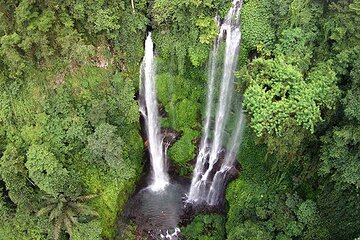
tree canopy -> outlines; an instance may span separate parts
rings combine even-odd
[[[0,219],[0,239],[8,240],[87,239],[140,239],[137,226],[130,222],[118,234],[118,221],[147,166],[146,149],[137,101],[140,65],[144,52],[144,40],[149,30],[153,33],[157,66],[157,93],[162,127],[177,132],[179,137],[169,148],[167,156],[172,174],[186,178],[191,177],[200,140],[206,102],[207,77],[209,53],[218,34],[219,26],[231,5],[231,0],[89,0],[65,1],[0,0]],[[241,27],[242,37],[235,83],[237,93],[243,95],[243,105],[248,119],[237,159],[241,168],[240,176],[229,184],[226,191],[226,206],[217,213],[203,213],[181,226],[183,239],[283,239],[357,239],[360,235],[360,47],[360,0],[272,0],[244,0],[241,10]]]

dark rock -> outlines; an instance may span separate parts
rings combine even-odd
[[[159,108],[158,107],[159,116],[165,118],[169,116],[169,115],[166,111],[164,106],[160,104],[159,100],[158,102]]]
[[[165,147],[169,147],[173,145],[179,138],[180,140],[181,135],[182,134],[178,132],[171,128],[162,128],[161,131],[161,133],[163,137],[163,143]]]
[[[240,171],[234,167],[233,167],[227,172],[228,178],[227,176],[228,181],[234,180],[235,179],[239,177],[240,175]]]

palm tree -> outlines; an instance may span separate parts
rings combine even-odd
[[[46,206],[41,209],[37,212],[37,216],[49,215],[49,220],[53,225],[53,236],[54,240],[58,240],[62,229],[64,227],[71,238],[73,226],[78,223],[78,216],[82,215],[89,216],[98,216],[98,213],[92,210],[87,206],[83,203],[96,197],[94,194],[90,195],[84,195],[76,197],[69,197],[61,194],[56,197],[50,196],[45,196],[44,198],[46,201]]]

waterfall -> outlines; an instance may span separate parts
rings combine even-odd
[[[156,80],[155,76],[156,70],[156,66],[154,52],[153,48],[154,48],[153,42],[151,37],[151,33],[149,33],[145,42],[145,55],[142,62],[140,72],[140,110],[145,120],[146,129],[148,141],[148,145],[152,170],[152,182],[149,187],[154,191],[163,190],[169,183],[169,178],[166,171],[165,154],[164,155],[158,112],[158,106],[156,96]]]
[[[218,37],[214,43],[214,46],[210,56],[209,64],[208,91],[206,107],[206,113],[203,134],[198,155],[196,160],[196,164],[190,189],[188,196],[188,201],[192,202],[205,201],[210,205],[214,205],[219,197],[216,192],[220,186],[225,184],[226,173],[233,167],[239,145],[241,132],[243,124],[243,118],[242,109],[239,110],[240,114],[237,120],[237,124],[231,140],[230,141],[230,146],[227,152],[219,170],[213,175],[214,167],[218,162],[223,146],[225,128],[228,121],[234,87],[234,73],[236,69],[241,40],[240,21],[239,15],[242,4],[242,0],[233,0],[232,6],[220,27],[220,32]],[[212,134],[212,138],[210,142],[211,120],[211,113],[215,104],[214,93],[218,57],[221,43],[225,40],[224,63],[222,69],[222,74],[219,94],[215,118],[215,125]]]
[[[234,168],[234,164],[239,147],[240,147],[242,131],[244,127],[245,121],[245,117],[241,107],[238,114],[237,123],[235,131],[230,141],[230,146],[226,154],[223,162],[221,166],[219,171],[216,172],[210,187],[208,195],[206,200],[208,204],[213,205],[217,204],[222,194],[225,189],[225,186],[227,178],[228,171]]]
[[[214,85],[215,79],[215,74],[217,59],[218,45],[215,41],[214,47],[211,53],[209,64],[209,70],[210,68],[208,79],[209,79],[208,88],[207,100],[206,107],[206,113],[205,122],[203,130],[203,134],[200,145],[199,152],[197,156],[196,163],[194,171],[194,175],[192,179],[191,186],[196,186],[200,187],[199,185],[199,181],[201,177],[201,173],[204,171],[205,163],[208,153],[208,146],[207,144],[209,136],[209,131],[211,120],[211,110],[213,106]],[[190,190],[188,198],[192,199],[196,198],[197,191],[192,191]]]

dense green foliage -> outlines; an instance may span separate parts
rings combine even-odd
[[[42,2],[24,0],[20,1],[0,1],[0,72],[0,137],[0,183],[2,191],[2,221],[7,223],[0,226],[1,239],[52,239],[52,222],[63,222],[55,225],[62,238],[71,233],[72,239],[100,239],[100,235],[110,237],[114,234],[118,214],[127,201],[127,196],[131,193],[140,172],[143,147],[139,132],[139,115],[134,97],[139,63],[142,56],[143,35],[147,21],[144,3],[138,3],[135,14],[126,1],[86,1]],[[61,199],[76,199],[85,193],[97,193],[97,198],[83,204],[99,214],[98,219],[87,219],[66,207]],[[61,213],[51,213],[50,218],[34,214],[44,207],[42,197],[50,194],[54,199],[58,199],[65,210],[56,209]],[[70,229],[70,223],[75,224]]]
[[[266,144],[256,145],[254,141],[256,137],[249,128],[245,134],[245,138],[241,148],[240,157],[243,171],[241,177],[237,180],[231,183],[227,191],[227,198],[230,204],[229,209],[227,227],[228,239],[292,239],[298,237],[306,239],[327,239],[326,229],[319,227],[320,219],[316,203],[310,199],[305,200],[300,198],[297,192],[292,191],[291,180],[286,172],[269,171],[268,169],[274,168],[275,158],[267,154]]]
[[[48,196],[44,197],[45,201],[45,206],[38,211],[37,214],[38,216],[47,215],[49,216],[49,220],[53,226],[52,236],[56,240],[60,238],[61,230],[64,227],[71,238],[73,234],[74,225],[79,223],[78,219],[86,223],[88,223],[86,216],[99,216],[95,211],[89,209],[86,205],[82,204],[82,202],[87,201],[97,196],[95,195],[89,195],[73,197],[66,197],[66,195],[61,194],[56,197]],[[101,231],[100,226],[97,226],[98,232],[98,238]]]
[[[209,50],[212,43],[215,39],[217,35],[217,26],[214,19],[216,11],[223,16],[226,12],[231,2],[223,0],[208,0],[204,1],[196,0],[180,0],[176,1],[170,0],[156,0],[150,3],[152,7],[151,12],[153,19],[152,25],[155,31],[155,42],[162,43],[157,46],[160,55],[167,60],[171,58],[175,58],[177,69],[182,74],[187,74],[184,67],[186,63],[189,59],[194,66],[203,66],[206,62]]]
[[[158,63],[157,76],[157,95],[163,114],[161,124],[180,133],[180,137],[168,151],[168,155],[179,174],[189,176],[201,133],[206,91],[206,65],[211,47],[219,31],[214,16],[224,17],[231,4],[231,0],[124,0],[96,1],[90,0],[66,1],[0,0],[0,239],[9,240],[50,239],[110,239],[114,237],[118,219],[142,172],[144,150],[140,130],[138,106],[135,99],[146,30],[152,29]],[[244,106],[248,116],[248,126],[242,140],[238,159],[241,165],[241,176],[227,187],[227,216],[212,214],[196,216],[192,223],[181,228],[184,239],[354,239],[360,236],[360,44],[360,0],[336,0],[331,1],[311,0],[244,0],[241,16],[242,40],[237,77],[237,89],[244,97]],[[137,239],[136,225],[130,224],[116,237],[120,239]]]
[[[225,239],[224,218],[223,216],[214,214],[209,215],[200,215],[196,216],[192,222],[181,230],[183,237],[187,240],[218,240]]]
[[[358,205],[359,200],[359,168],[360,164],[359,149],[359,81],[358,69],[359,65],[358,49],[359,33],[359,1],[334,1],[330,3],[315,0],[309,1],[276,1],[270,4],[264,1],[249,0],[245,2],[244,9],[255,15],[259,10],[259,4],[270,12],[266,18],[254,19],[244,15],[242,19],[243,26],[255,30],[246,32],[243,40],[253,42],[249,48],[246,42],[245,47],[249,58],[237,74],[239,80],[237,89],[245,95],[244,104],[250,118],[250,125],[241,148],[239,159],[242,165],[242,174],[239,179],[230,184],[226,194],[229,204],[227,227],[227,239],[354,239],[359,236],[360,209]],[[258,26],[269,26],[270,36],[274,36],[271,44],[262,39]],[[256,42],[259,37],[264,43]]]
[[[204,94],[203,89],[204,82],[202,76],[195,75],[195,77],[188,75],[190,79],[185,79],[181,76],[174,76],[164,73],[159,75],[157,80],[159,100],[163,103],[167,116],[163,118],[162,126],[172,128],[180,133],[181,137],[169,150],[169,157],[180,165],[180,174],[188,174],[192,172],[192,167],[189,163],[190,160],[194,159],[195,155],[196,146],[194,141],[200,137],[201,130],[201,126],[199,122],[200,116],[200,103],[203,99]]]
[[[240,57],[240,63],[241,65],[246,63],[248,56],[248,54],[255,50],[261,51],[265,48],[271,48],[275,36],[274,29],[270,22],[271,12],[269,6],[273,3],[269,2],[267,5],[265,1],[259,0],[257,1],[247,1],[243,6],[241,12],[241,27],[242,37]]]
[[[10,109],[10,114],[6,114],[2,119],[7,144],[1,160],[1,177],[9,193],[10,207],[15,211],[25,211],[29,213],[36,211],[40,207],[37,199],[46,193],[56,197],[60,194],[70,197],[79,196],[82,192],[97,193],[98,197],[92,201],[91,205],[101,217],[103,235],[113,235],[118,212],[124,205],[126,201],[126,195],[131,192],[140,170],[140,161],[142,157],[142,144],[139,133],[137,104],[133,101],[134,90],[130,81],[125,81],[120,74],[107,70],[97,69],[93,67],[85,67],[80,71],[64,78],[65,83],[53,89],[44,86],[42,90],[26,85],[18,91],[17,95],[30,97],[22,102],[13,102]],[[30,102],[34,104],[32,109],[27,112],[18,112],[17,108],[23,108],[25,104]],[[11,98],[13,93],[4,90],[2,99]],[[43,91],[45,94],[31,96],[31,91]],[[28,123],[18,123],[25,119],[29,118]],[[16,120],[14,114],[20,114]],[[38,82],[44,82],[43,78]]]

